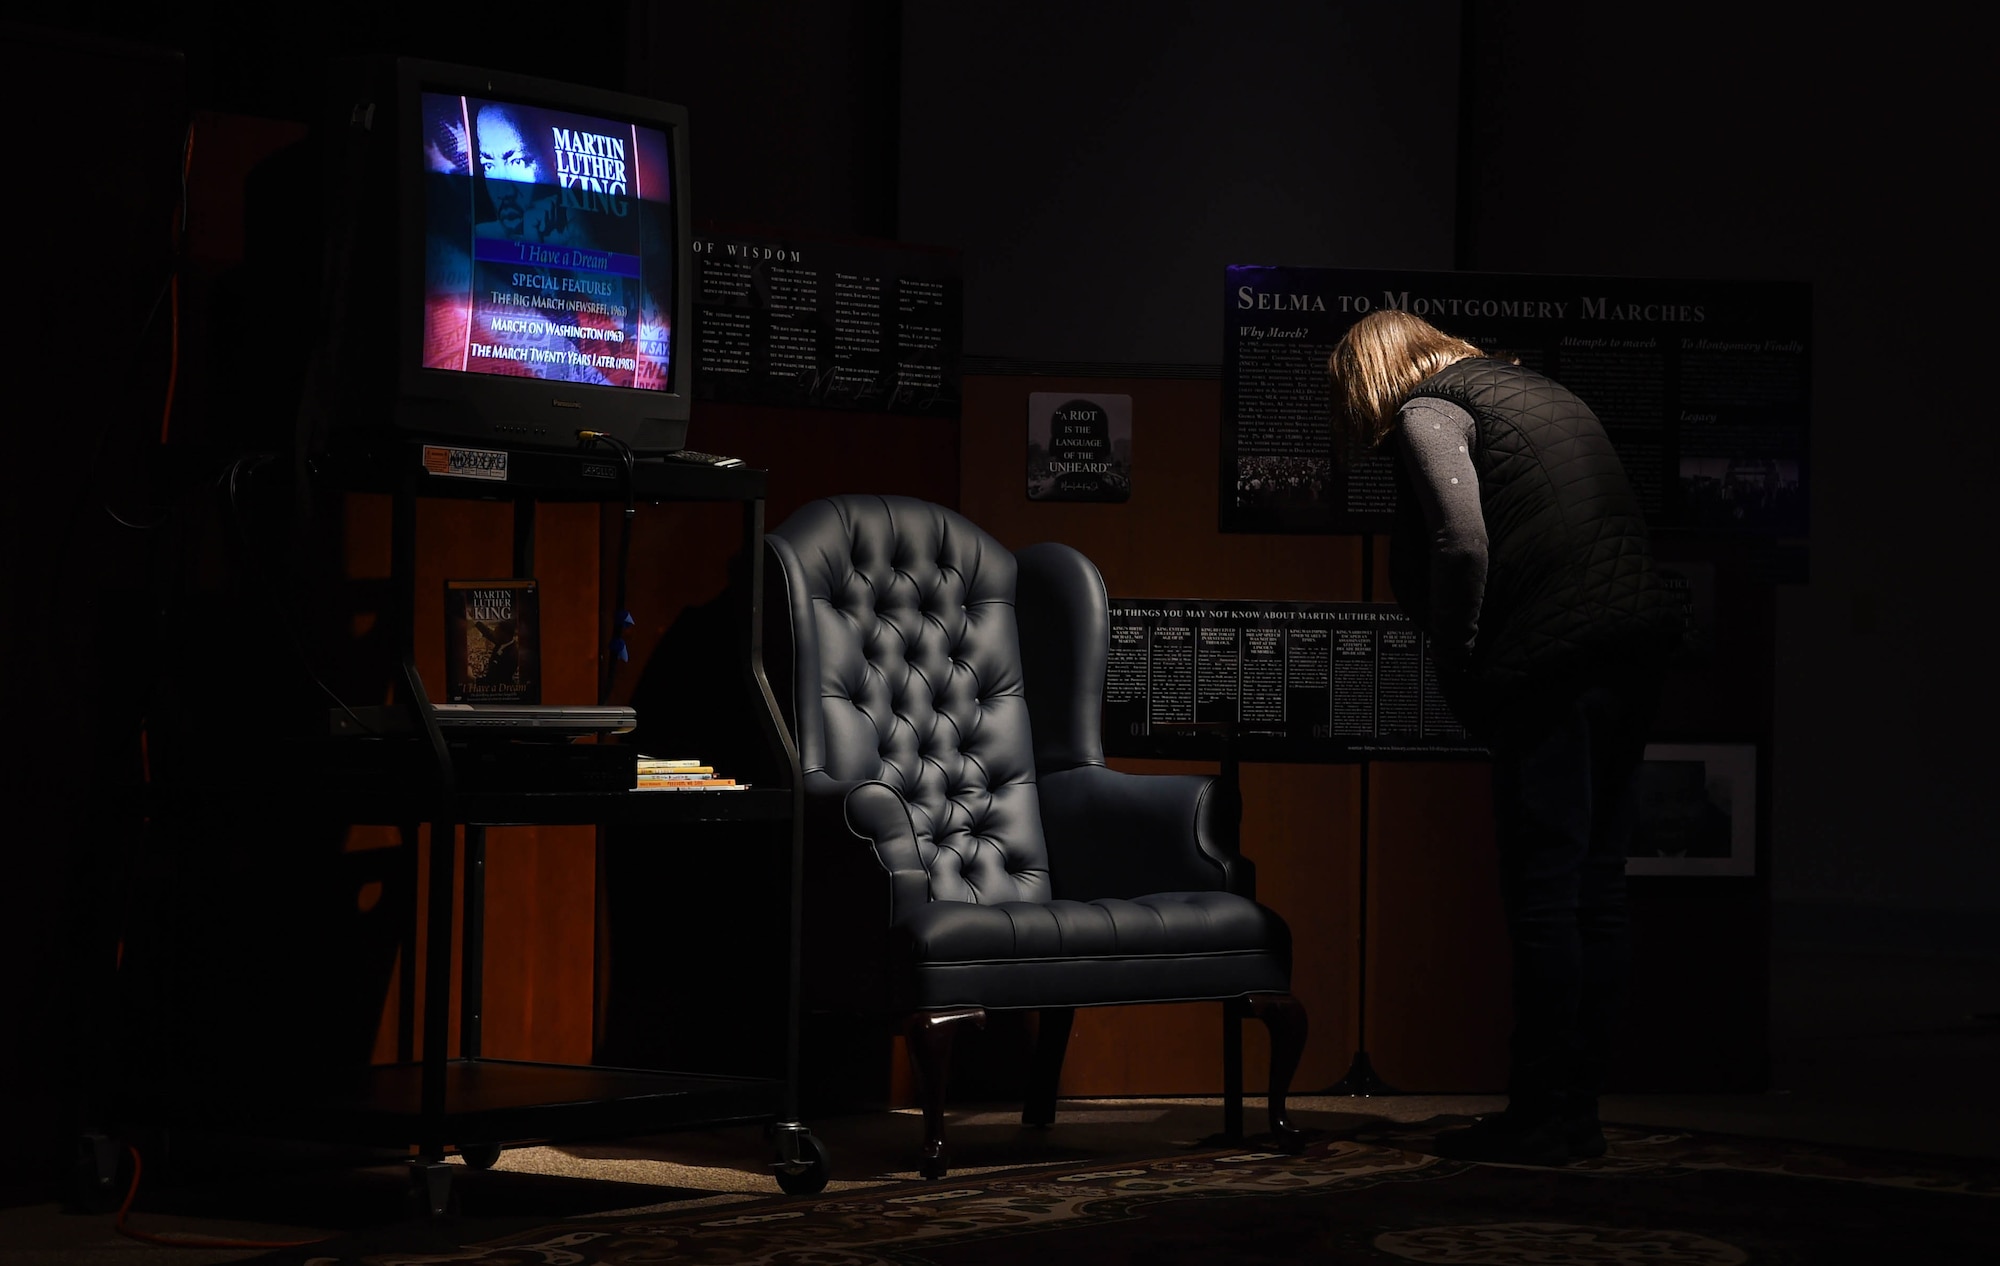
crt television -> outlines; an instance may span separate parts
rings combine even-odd
[[[329,219],[321,341],[307,372],[302,438],[312,450],[339,446],[342,438],[383,433],[512,448],[574,448],[595,432],[644,455],[681,448],[690,408],[691,222],[687,190],[688,117],[682,107],[627,94],[483,69],[410,59],[391,59],[348,68],[337,75],[325,139]]]

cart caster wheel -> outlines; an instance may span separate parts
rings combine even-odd
[[[409,1212],[418,1218],[456,1216],[460,1208],[457,1188],[452,1179],[454,1167],[442,1162],[418,1159],[411,1162],[406,1196]]]
[[[812,1195],[824,1190],[830,1175],[830,1161],[825,1145],[812,1135],[801,1131],[798,1138],[799,1156],[797,1161],[789,1164],[780,1161],[775,1168],[776,1180],[782,1192],[789,1195]]]
[[[501,1145],[496,1143],[484,1144],[460,1144],[458,1151],[465,1165],[470,1169],[483,1171],[492,1169],[501,1156],[503,1149]]]

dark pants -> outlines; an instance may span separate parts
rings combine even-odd
[[[1596,684],[1574,695],[1532,739],[1495,747],[1494,804],[1503,896],[1513,955],[1513,1030],[1509,1092],[1513,1111],[1594,1111],[1613,1026],[1623,1000],[1631,952],[1624,868],[1637,807],[1636,776],[1659,693],[1657,683]]]

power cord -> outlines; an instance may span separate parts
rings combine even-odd
[[[179,176],[178,198],[171,228],[168,273],[154,297],[133,339],[135,345],[150,330],[164,303],[169,309],[170,339],[168,375],[160,422],[159,444],[166,445],[177,392],[180,351],[180,278],[183,267],[183,253],[188,225],[189,183],[196,128],[192,119],[184,129]],[[154,531],[163,525],[171,515],[171,510],[150,522],[138,522],[125,517],[100,496],[100,508],[119,526],[136,531]],[[109,417],[98,428],[92,447],[91,465],[93,472],[101,456],[110,425]]]
[[[636,623],[628,609],[628,581],[632,531],[636,514],[635,493],[635,455],[630,445],[620,438],[601,431],[581,430],[577,434],[581,444],[586,448],[602,445],[612,448],[620,457],[623,473],[624,507],[616,572],[613,625],[599,699],[600,704],[608,703],[617,665],[629,661],[629,648],[624,631]]]
[[[288,644],[309,680],[365,734],[376,734],[378,729],[365,721],[320,677],[299,637],[295,623],[287,617],[252,550],[238,498],[239,476],[276,459],[276,454],[265,453],[238,457],[226,471],[227,499],[232,526],[235,530],[239,554],[259,596],[278,625],[284,630]]]
[[[116,1232],[129,1238],[158,1246],[192,1248],[237,1249],[280,1249],[301,1247],[324,1242],[324,1238],[287,1241],[264,1241],[160,1234],[136,1230],[127,1225],[128,1214],[138,1191],[143,1171],[143,1164],[138,1148],[128,1145],[127,1150],[133,1165],[132,1177],[126,1195],[114,1218],[113,1227]]]

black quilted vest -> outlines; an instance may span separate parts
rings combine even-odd
[[[1475,419],[1472,453],[1488,537],[1488,576],[1471,664],[1440,675],[1447,698],[1469,731],[1489,740],[1535,725],[1578,687],[1625,673],[1657,671],[1682,629],[1682,617],[1656,576],[1642,511],[1601,424],[1586,404],[1561,385],[1528,368],[1481,357],[1457,362],[1418,384],[1411,397],[1438,397],[1463,406]],[[1402,462],[1398,462],[1399,514],[1392,540],[1391,578],[1399,604],[1421,624],[1428,625],[1428,530]]]

